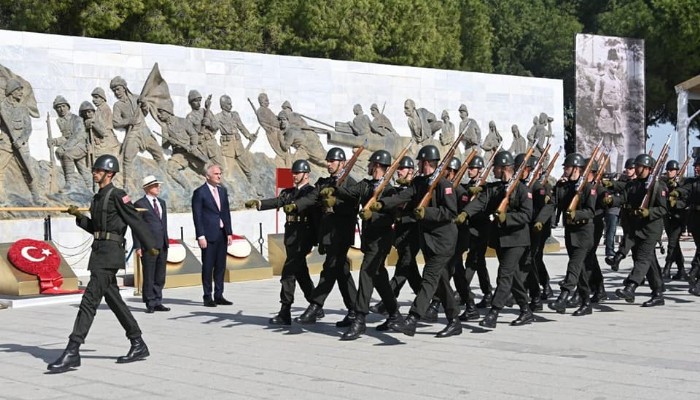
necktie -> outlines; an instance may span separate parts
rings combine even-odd
[[[158,205],[158,202],[156,198],[154,198],[153,201],[153,207],[155,212],[159,219],[163,218],[161,216],[161,214],[160,209]]]
[[[218,209],[221,211],[221,203],[218,191],[218,189],[215,185],[213,188],[213,195]],[[220,218],[220,228],[223,228],[224,226],[223,222]]]

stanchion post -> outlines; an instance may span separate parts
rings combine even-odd
[[[258,241],[260,254],[262,255],[263,253],[263,243],[264,243],[262,227],[262,222],[260,222],[259,225],[259,237]]]

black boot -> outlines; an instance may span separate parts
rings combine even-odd
[[[479,325],[483,327],[494,329],[496,328],[497,321],[499,314],[499,310],[493,308],[492,307],[483,320],[479,322]]]
[[[317,320],[317,315],[319,311],[322,311],[322,308],[319,304],[311,303],[307,308],[300,316],[295,319],[296,322],[302,324],[314,324]]]
[[[281,308],[277,315],[269,320],[270,325],[287,325],[287,326],[291,325],[291,305],[287,304],[282,304]]]
[[[686,277],[688,276],[683,265],[682,264],[678,266],[678,268],[677,273],[673,275],[672,279],[675,280],[686,280],[686,282],[688,278]]]
[[[381,324],[376,327],[377,332],[378,331],[388,331],[390,328],[390,324],[403,321],[402,320],[402,316],[399,312],[395,312],[395,313],[389,315],[387,319]]]
[[[437,322],[438,318],[439,308],[440,304],[440,300],[433,299],[430,304],[426,313],[423,319],[427,322]]]
[[[580,307],[576,310],[574,311],[572,315],[575,316],[583,316],[592,314],[592,308],[591,301],[587,298],[585,298],[581,303]]]
[[[620,299],[624,299],[628,303],[633,303],[635,298],[635,292],[638,285],[633,282],[628,282],[623,289],[617,289],[615,293]]]
[[[70,340],[66,348],[59,358],[52,363],[48,365],[47,369],[52,373],[62,373],[68,371],[81,365],[81,361],[79,351],[80,343]]]
[[[543,311],[543,301],[540,296],[540,298],[532,298],[532,299],[529,305],[530,310],[534,313],[535,312]]]
[[[665,266],[664,265],[662,272],[661,277],[662,275],[662,279],[670,280],[671,278],[671,267],[673,263],[673,262],[666,261]]]
[[[520,314],[517,319],[513,320],[510,325],[513,326],[520,326],[532,323],[534,320],[534,315],[529,306],[521,307]]]
[[[694,295],[696,296],[700,296],[700,283],[698,283],[696,284],[691,286],[690,290],[689,288],[689,293]]]
[[[642,304],[642,307],[649,307],[660,306],[665,305],[665,302],[662,291],[655,290],[657,291],[652,291],[652,295],[650,299]]]
[[[415,335],[416,328],[418,320],[418,317],[413,314],[409,314],[404,320],[397,320],[399,321],[389,323],[389,328],[395,331],[411,337]]]
[[[135,339],[131,339],[131,346],[127,354],[123,356],[117,358],[117,363],[128,363],[144,359],[150,355],[148,348],[145,343],[141,337]]]
[[[493,298],[493,296],[492,292],[489,292],[484,294],[480,302],[476,304],[476,307],[480,309],[484,308],[488,308],[491,307],[491,302]]]
[[[354,340],[358,339],[361,335],[365,333],[366,329],[365,316],[363,313],[357,313],[355,318],[352,322],[348,331],[347,331],[342,335],[341,340],[347,341]]]
[[[357,314],[353,310],[349,310],[343,320],[336,322],[336,327],[340,328],[349,327],[356,318]]]
[[[473,300],[471,300],[466,306],[465,311],[459,316],[459,320],[462,321],[478,320],[480,318],[480,314]]]
[[[386,308],[383,304],[382,300],[375,305],[370,307],[369,310],[370,312],[380,314],[385,314],[387,313]]]
[[[553,302],[548,304],[548,307],[552,310],[556,311],[558,313],[563,314],[566,312],[567,302],[569,298],[570,294],[568,290],[562,289],[557,299]]]
[[[580,306],[581,304],[581,297],[578,291],[575,291],[574,293],[567,302],[567,308],[576,308]]]
[[[614,256],[612,258],[608,257],[605,258],[605,260],[606,264],[610,265],[612,270],[614,271],[618,271],[619,269],[619,264],[621,260],[625,258],[624,254],[620,252],[616,252]]]
[[[698,273],[698,267],[694,266],[692,266],[686,277],[687,282],[690,284],[691,288],[695,286],[697,273]]]
[[[553,295],[553,291],[549,283],[548,283],[543,286],[541,294],[541,300],[546,300],[552,297]]]
[[[452,336],[460,335],[462,332],[462,327],[459,319],[455,318],[449,320],[447,326],[436,334],[435,337],[440,338],[444,338]]]

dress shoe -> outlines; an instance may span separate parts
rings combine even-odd
[[[636,287],[637,289],[638,285],[633,282],[628,282],[623,289],[617,289],[615,293],[619,298],[624,300],[628,303],[634,303]]]
[[[666,262],[661,274],[662,278],[663,279],[670,280],[671,278],[671,267],[673,263],[671,262]]]
[[[532,312],[536,312],[543,311],[543,300],[540,298],[533,298],[530,303],[529,307]]]
[[[171,310],[170,308],[165,306],[161,304],[160,304],[153,307],[154,311],[161,312],[167,312]]]
[[[435,337],[439,338],[443,338],[460,335],[462,332],[462,326],[459,319],[456,318],[449,321],[447,326],[436,334]]]
[[[479,322],[479,325],[483,327],[494,329],[496,328],[497,321],[499,313],[498,309],[492,308],[490,310],[483,320]]]
[[[298,323],[303,324],[314,324],[317,319],[317,314],[319,310],[323,310],[321,306],[315,303],[310,303],[306,310],[298,317],[294,320]]]
[[[365,315],[361,313],[357,313],[356,317],[350,326],[349,330],[342,335],[341,340],[347,341],[354,340],[358,339],[361,335],[365,333],[366,329],[365,319]]]
[[[700,296],[700,284],[696,284],[696,285],[691,286],[689,290],[687,291],[691,294],[692,294],[696,296]]]
[[[690,269],[686,275],[686,280],[690,285],[691,287],[695,285],[698,271],[698,267],[694,266]]]
[[[592,309],[591,302],[589,301],[583,301],[578,309],[573,312],[572,315],[575,316],[581,316],[588,315],[592,314]]]
[[[556,311],[558,313],[563,314],[566,312],[567,302],[569,298],[570,294],[568,290],[562,289],[559,296],[555,301],[548,304],[548,307],[552,310]]]
[[[378,314],[386,314],[387,312],[385,306],[382,304],[384,303],[380,301],[375,305],[371,306],[369,309],[370,312]]]
[[[203,301],[203,305],[206,307],[215,307],[217,306],[216,302],[215,302],[211,299],[206,299]]]
[[[480,309],[485,308],[487,308],[491,307],[491,302],[493,298],[493,296],[492,292],[487,292],[489,293],[484,294],[480,302],[476,304],[476,307]]]
[[[580,306],[581,304],[581,297],[578,291],[576,291],[572,295],[567,302],[567,308],[576,308]]]
[[[661,306],[665,305],[665,301],[662,293],[658,291],[653,291],[652,294],[651,298],[642,304],[642,307],[650,307]]]
[[[324,308],[320,308],[317,312],[316,314],[316,318],[317,320],[321,319],[325,317],[325,313],[323,309]]]
[[[284,325],[288,326],[291,325],[291,305],[283,304],[280,310],[277,315],[269,320],[270,325]]]
[[[336,322],[336,327],[340,328],[349,327],[355,319],[357,314],[353,310],[349,310],[345,317],[340,321]]]
[[[126,356],[122,356],[117,358],[117,363],[128,363],[144,359],[150,355],[148,348],[145,343],[141,337],[135,339],[131,339],[131,346]]]
[[[672,277],[673,280],[686,280],[687,282],[687,274],[684,267],[683,266],[679,266],[678,271]]]
[[[543,300],[546,300],[552,297],[553,297],[553,291],[550,285],[548,284],[547,284],[542,288],[541,297],[539,297]]]
[[[437,322],[440,303],[440,300],[432,300],[425,315],[423,319],[427,322]]]
[[[147,306],[146,311],[145,309],[145,313],[151,314],[155,312],[155,307]]]
[[[480,318],[480,314],[476,306],[472,300],[466,307],[464,312],[458,317],[460,321],[466,321],[477,320]]]
[[[607,293],[604,289],[598,289],[592,296],[590,301],[594,304],[599,304],[604,303],[607,299],[608,301],[609,297]]]
[[[398,332],[411,337],[415,335],[416,328],[418,319],[414,314],[410,314],[404,319],[389,323],[389,328],[394,331]]]
[[[514,320],[509,324],[512,326],[520,326],[528,324],[531,324],[534,320],[534,315],[530,309],[529,307],[526,307],[521,309],[520,315]]]
[[[218,305],[233,305],[233,302],[229,301],[222,297],[215,299],[215,303]]]
[[[397,312],[393,314],[390,314],[388,318],[381,324],[376,327],[377,332],[378,331],[387,331],[390,329],[389,326],[391,323],[400,322],[402,319],[401,313]]]
[[[59,358],[52,363],[48,365],[47,370],[53,373],[62,373],[68,371],[81,365],[81,361],[79,352],[79,348],[80,344],[78,342],[70,341],[69,342],[66,348]]]

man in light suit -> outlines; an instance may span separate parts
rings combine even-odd
[[[219,305],[232,305],[233,303],[227,300],[223,296],[227,246],[232,243],[232,230],[228,196],[226,189],[220,185],[222,174],[220,165],[213,164],[206,169],[206,183],[199,187],[193,192],[192,203],[192,211],[195,228],[195,232],[202,255],[202,270],[203,302],[205,307],[215,307]],[[214,291],[212,300],[212,275],[214,282]]]
[[[145,195],[134,203],[135,207],[148,210],[140,214],[155,240],[155,248],[159,250],[159,254],[153,256],[143,249],[137,236],[133,235],[133,241],[137,256],[141,258],[143,276],[142,289],[142,295],[143,301],[146,305],[146,313],[151,313],[155,311],[164,312],[171,310],[162,304],[162,290],[165,284],[167,254],[169,243],[167,225],[167,210],[165,201],[159,198],[162,182],[158,181],[152,174],[143,179],[142,185]]]

